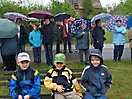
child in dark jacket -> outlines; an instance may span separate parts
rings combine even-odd
[[[101,52],[97,49],[93,49],[95,50],[92,50],[89,57],[90,65],[85,68],[82,74],[81,80],[81,84],[86,91],[85,95],[85,99],[106,99],[106,95],[105,94],[108,90],[110,87],[112,83],[112,77],[108,69],[108,68],[103,65],[103,58]]]
[[[37,28],[40,27],[36,24],[34,24],[33,27],[34,30],[31,32],[30,33],[29,37],[29,41],[32,45],[33,50],[34,62],[38,67],[41,63],[41,46],[43,38],[43,37],[39,29]]]
[[[41,88],[40,84],[41,86],[40,81],[40,73],[36,70],[35,70],[29,66],[30,62],[30,58],[28,54],[24,52],[18,54],[17,63],[19,65],[18,69],[13,73],[15,74],[12,74],[10,81],[10,88],[9,86],[11,95],[13,98],[14,99],[40,99],[40,86]]]

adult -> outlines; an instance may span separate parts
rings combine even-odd
[[[70,31],[71,33],[70,27],[68,23],[68,19],[64,19],[63,28],[63,34],[64,48],[64,53],[68,52],[67,51],[67,42],[68,44],[69,53],[73,53],[71,49],[71,38]]]
[[[41,32],[44,38],[43,37],[43,42],[46,55],[46,64],[49,66],[53,65],[53,56],[52,52],[53,40],[53,35],[54,29],[53,31],[54,26],[53,25],[50,21],[50,19],[51,18],[47,17],[44,19],[44,23],[46,24],[42,25]]]
[[[15,70],[16,70],[16,58],[15,57],[16,55],[19,51],[19,47],[17,43],[19,42],[17,42],[18,40],[17,35],[12,38],[4,39],[2,39],[0,40],[1,42],[1,53],[3,61],[4,66],[5,66],[4,70],[10,70],[8,71]]]
[[[33,29],[33,22],[31,21],[29,21],[29,27],[28,25],[27,29],[28,37],[30,33]]]
[[[95,49],[99,49],[102,54],[102,51],[104,42],[104,38],[105,32],[103,26],[102,28],[102,23],[100,19],[99,19],[95,21],[95,25],[96,25],[93,29],[92,33],[93,41],[94,44],[93,45]]]
[[[120,61],[121,61],[121,58],[123,53],[125,41],[125,38],[126,30],[124,26],[122,26],[122,21],[120,20],[116,20],[116,25],[114,27],[113,39],[114,51],[114,55],[113,59],[114,63],[117,59]]]
[[[77,48],[79,49],[79,53],[80,63],[82,66],[83,62],[83,52],[85,55],[85,64],[88,65],[89,61],[88,57],[89,55],[89,34],[87,29],[86,28],[86,24],[87,23],[83,22],[81,23],[81,27],[78,31],[75,37],[77,38]]]
[[[62,41],[62,36],[63,34],[62,29],[63,29],[61,25],[61,21],[56,21],[56,23],[54,27],[54,38],[56,42],[56,55],[58,53],[62,53],[60,50],[60,44]]]
[[[132,59],[132,29],[131,27],[128,33],[128,38],[130,43],[131,53],[131,61]]]
[[[19,31],[17,37],[18,35],[18,43],[20,50],[19,52],[25,52],[25,42],[27,37],[27,33],[26,29],[24,25],[22,25],[22,19],[21,18],[17,18],[16,21],[17,26],[18,24],[18,30],[19,28],[20,32]]]

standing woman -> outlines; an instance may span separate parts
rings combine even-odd
[[[125,38],[126,30],[124,26],[122,26],[122,21],[120,20],[116,20],[116,25],[114,27],[113,39],[114,51],[114,56],[113,60],[114,62],[118,59],[120,62],[121,60],[121,58],[123,53],[125,41]]]
[[[94,44],[93,45],[95,49],[99,49],[102,54],[102,51],[104,42],[104,38],[105,32],[103,26],[102,28],[102,23],[100,19],[99,19],[95,21],[96,26],[94,27],[92,32],[93,42]]]
[[[132,59],[132,27],[131,27],[128,33],[128,38],[130,43],[131,53],[131,61]]]

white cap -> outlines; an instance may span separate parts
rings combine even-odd
[[[18,62],[25,61],[23,60],[31,61],[29,56],[28,53],[24,52],[20,53],[19,52],[17,59]]]

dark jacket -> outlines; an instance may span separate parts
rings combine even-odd
[[[62,26],[58,25],[55,25],[54,28],[54,40],[58,41],[62,41],[63,34],[62,30]]]
[[[16,36],[12,38],[7,38],[9,39],[5,38],[7,39],[1,39],[1,44],[2,42],[1,47],[1,54],[5,56],[14,55],[18,53],[19,51],[18,41],[17,34]]]
[[[84,30],[81,28],[80,28],[77,33],[75,37],[77,38],[77,48],[80,49],[89,49],[89,35],[88,30],[84,29]],[[85,32],[85,34],[82,34],[82,32]]]
[[[92,95],[95,96],[101,96],[105,95],[105,94],[108,90],[110,87],[112,83],[112,77],[107,67],[103,65],[103,59],[101,53],[98,49],[93,49],[95,50],[92,50],[89,57],[90,63],[90,65],[85,68],[82,74],[81,81],[81,85],[85,88],[86,92],[87,92]],[[96,55],[96,56],[100,57],[101,61],[99,66],[98,67],[94,67],[91,63],[91,57],[92,55]]]
[[[40,86],[41,88],[40,83],[40,73],[36,70],[35,70],[29,66],[26,70],[23,71],[20,67],[17,68],[19,69],[15,71],[14,74],[12,74],[10,81],[10,88],[9,86],[11,94],[13,98],[14,99],[18,99],[18,96],[21,95],[22,95],[23,99],[25,95],[29,95],[31,98],[36,99],[40,99]]]
[[[54,28],[52,23],[47,24],[49,25],[43,25],[41,29],[40,30],[44,38],[43,39],[43,44],[53,44],[53,40],[54,32],[53,28]]]
[[[26,43],[25,42],[25,41],[28,35],[27,36],[27,32],[25,27],[26,26],[20,25],[20,39],[18,43],[19,44],[21,45]]]
[[[101,48],[103,48],[104,40],[105,31],[101,28],[103,27],[95,26],[92,32],[92,36],[94,41],[94,47],[98,49]],[[100,42],[97,42],[98,41]]]

